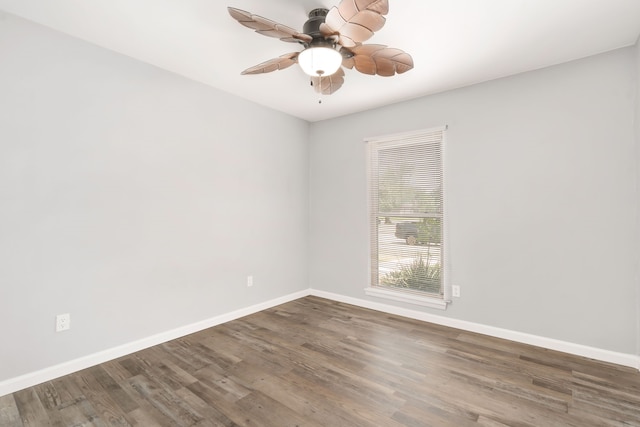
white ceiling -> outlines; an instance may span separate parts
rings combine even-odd
[[[384,44],[405,50],[413,56],[416,68],[402,75],[389,77],[363,75],[354,70],[346,70],[345,85],[333,95],[323,97],[323,103],[319,105],[307,78],[297,66],[268,74],[241,76],[241,70],[286,53],[301,50],[301,46],[262,36],[240,25],[228,15],[226,7],[231,6],[263,16],[301,31],[308,12],[317,7],[331,8],[338,0],[109,0],[0,0],[0,9],[90,42],[309,121],[322,120],[547,66],[634,44],[640,33],[640,0],[389,0],[390,10],[386,24],[368,43]]]

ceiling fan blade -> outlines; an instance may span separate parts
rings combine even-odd
[[[392,76],[396,74],[401,74],[412,69],[414,64],[411,55],[397,48],[390,48],[384,45],[371,44],[357,46],[349,50],[353,53],[352,61],[356,69],[362,73],[371,75]]]
[[[342,66],[345,67],[349,69],[353,69],[355,65],[355,63],[352,56],[349,57],[344,57],[342,62]]]
[[[340,68],[337,72],[332,75],[328,76],[318,77],[311,77],[312,84],[316,92],[321,93],[325,95],[330,95],[336,92],[343,84],[345,75],[344,71]]]
[[[377,68],[376,64],[374,60],[371,56],[363,55],[355,55],[353,59],[356,70],[364,74],[372,75],[376,75]]]
[[[292,28],[260,16],[252,14],[246,11],[231,7],[228,7],[228,11],[231,16],[241,24],[246,27],[253,29],[258,33],[267,36],[277,38],[283,41],[290,42],[301,42],[308,43],[312,41],[312,37],[306,34],[299,32]]]
[[[383,27],[386,22],[386,20],[383,15],[380,14],[371,10],[364,10],[354,16],[349,22],[355,25],[359,25],[366,28],[373,32],[379,31]]]
[[[287,68],[296,63],[299,52],[293,52],[281,56],[264,62],[257,65],[249,68],[245,70],[241,73],[242,75],[253,74],[258,74],[267,73]]]
[[[364,45],[360,45],[348,50],[354,55],[365,55],[369,56],[388,47],[386,45],[376,44],[366,44]]]
[[[384,17],[388,12],[388,0],[342,0],[338,6],[331,9],[326,16],[324,25],[321,27],[321,31],[324,36],[335,34],[340,34],[340,44],[346,47],[352,47],[367,40],[373,36],[374,32],[380,30],[384,25],[386,21]]]
[[[356,5],[359,10],[371,10],[376,12],[382,15],[386,15],[389,11],[389,7],[388,0],[355,0]]]

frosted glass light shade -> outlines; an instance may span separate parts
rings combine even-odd
[[[340,68],[342,61],[342,55],[334,49],[329,47],[310,47],[301,52],[297,59],[300,66],[304,72],[310,76],[328,76],[333,74]]]

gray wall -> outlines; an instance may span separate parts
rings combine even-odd
[[[0,349],[0,381],[301,290],[307,289],[308,203],[308,123],[299,120],[8,15],[0,14],[0,259],[0,323],[3,327]],[[71,331],[54,333],[55,314],[71,313]],[[248,289],[245,278],[252,273],[256,284]]]
[[[421,310],[444,316],[628,354],[636,353],[638,232],[636,179],[637,165],[633,124],[636,51],[627,48],[581,60],[312,125],[310,144],[310,287],[364,300],[381,301],[363,294],[368,282],[368,237],[364,138],[449,124],[446,146],[447,207],[453,283],[461,286],[462,298],[456,299],[446,312],[427,309]],[[388,301],[401,307],[419,308]]]

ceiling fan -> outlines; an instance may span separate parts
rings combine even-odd
[[[362,44],[384,26],[389,9],[388,0],[342,0],[339,5],[330,9],[318,8],[311,11],[303,27],[303,32],[299,32],[292,28],[240,9],[228,7],[229,14],[241,24],[263,35],[276,38],[286,42],[298,43],[305,47],[302,51],[288,53],[246,69],[241,74],[261,74],[286,69],[297,62],[304,72],[311,77],[311,84],[317,93],[329,95],[338,90],[344,82],[345,73],[342,66],[369,75],[391,76],[403,73],[413,68],[413,59],[409,54],[399,49],[377,44]]]

